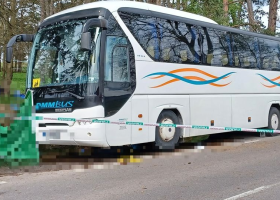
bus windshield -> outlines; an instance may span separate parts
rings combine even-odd
[[[86,20],[73,20],[65,22],[60,22],[54,25],[42,28],[39,30],[34,41],[30,63],[31,72],[30,81],[32,88],[40,87],[77,84],[92,83],[98,83],[99,79],[99,59],[100,35],[101,31],[100,28],[92,27],[89,31],[91,34],[93,39],[92,44],[92,51],[84,51],[80,50],[81,36],[83,26]]]

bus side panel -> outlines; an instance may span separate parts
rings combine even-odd
[[[148,96],[146,95],[134,95],[132,98],[132,118],[131,118],[133,122],[138,122],[149,123],[149,113],[148,115],[149,110],[148,101]],[[135,125],[131,127],[132,131],[132,137],[131,135],[132,144],[149,142],[149,128],[151,127],[145,126],[139,126]]]
[[[211,126],[211,120],[214,120],[214,126],[222,127],[227,126],[225,127],[230,127],[231,125],[231,95],[191,95],[190,98],[191,123],[191,125],[206,126]],[[191,129],[190,134],[190,136],[195,136],[209,134],[217,133],[222,132],[226,132],[224,131],[211,130],[199,129]]]
[[[267,127],[268,125],[268,113],[271,105],[273,101],[278,100],[280,99],[280,95],[260,94],[256,94],[254,95],[232,95],[232,126],[234,127],[249,128],[256,128]],[[251,120],[248,119],[250,116]]]
[[[131,126],[111,124],[106,124],[106,135],[107,141],[110,146],[119,146],[131,144]],[[129,99],[119,111],[113,115],[105,119],[109,120],[113,122],[120,122],[131,121],[131,99]]]
[[[149,102],[149,115],[150,123],[156,123],[159,116],[162,110],[167,109],[174,109],[178,110],[182,118],[183,124],[189,124],[190,122],[189,98],[189,95],[150,95],[148,96]],[[155,141],[155,127],[150,127],[149,130],[149,141]],[[189,129],[183,129],[182,136],[184,137],[188,137],[189,135]]]

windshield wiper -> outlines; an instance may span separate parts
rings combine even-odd
[[[79,100],[82,100],[86,98],[82,96],[80,96],[71,92],[67,89],[63,90],[59,90],[59,91],[55,89],[51,89],[53,90],[46,92],[49,94],[61,93],[65,93],[65,92],[73,96]]]

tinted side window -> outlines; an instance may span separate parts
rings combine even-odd
[[[279,62],[280,56],[280,43],[271,40],[259,38],[259,43],[260,53],[262,68],[266,70],[280,70],[280,60]]]
[[[113,71],[114,72],[113,68],[115,63],[112,62],[115,61],[116,63],[116,58],[113,60],[115,49],[116,47],[121,46],[128,45],[127,40],[125,37],[113,36],[109,35],[111,36],[107,36],[106,49],[106,57],[105,74],[105,81],[116,81],[112,78],[114,77]]]
[[[120,26],[115,19],[113,15],[110,15],[109,19],[108,17],[108,22],[107,35],[112,35],[125,36],[125,35]]]
[[[113,81],[116,82],[129,82],[129,71],[130,73],[128,62],[128,47],[126,46],[116,46],[113,51],[113,54],[112,59],[113,59],[112,63],[112,67]]]
[[[164,19],[158,19],[158,33],[160,45],[160,61],[166,62],[181,63],[186,63],[199,64],[201,61],[201,51],[200,47],[201,43],[200,41],[201,37],[197,27],[193,25],[188,24]]]
[[[223,31],[211,28],[207,28],[203,27],[204,40],[203,43],[203,53],[206,57],[206,59],[204,59],[205,64],[216,66],[233,66],[233,56],[231,40],[230,33]]]
[[[260,68],[258,61],[259,56],[258,43],[257,39],[251,36],[241,34],[233,33],[232,34],[233,41],[234,55],[235,65],[236,67],[247,68],[253,68],[255,69]]]
[[[260,39],[250,35],[230,32],[225,31],[212,28],[198,26],[182,22],[174,21],[151,16],[137,14],[125,12],[119,12],[119,14],[126,25],[132,34],[149,56],[156,61],[163,62],[201,64],[214,66],[233,67],[251,69],[280,70],[280,42],[266,39]]]
[[[211,65],[211,63],[213,56],[213,44],[211,39],[207,28],[206,27],[202,27],[200,28],[201,42],[201,62],[204,64]]]
[[[135,38],[140,44],[145,51],[153,58],[156,60],[160,59],[159,58],[159,43],[157,29],[156,18],[154,17],[137,14],[127,13],[123,12],[119,13],[122,19],[128,28]]]
[[[184,63],[188,63],[199,64],[201,61],[201,48],[200,50],[201,41],[200,34],[196,26],[180,22],[173,21],[154,17],[141,15],[137,14],[120,12],[119,14],[128,28],[142,47],[154,60],[163,62]]]

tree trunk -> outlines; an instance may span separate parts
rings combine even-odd
[[[47,5],[45,2],[45,9],[46,17],[49,17],[50,15],[50,6],[47,2]]]
[[[17,14],[16,9],[16,5],[17,1],[15,0],[11,0],[11,5],[10,16],[10,25],[9,23],[7,35],[11,38],[14,34],[13,33],[14,28],[15,30],[16,20],[16,16]],[[12,80],[13,74],[13,60],[9,65],[7,62],[6,71],[6,80],[8,85],[10,85]],[[9,87],[7,90],[7,94],[11,93],[10,92]]]
[[[171,6],[171,1],[170,0],[166,0],[166,5],[169,9]]]
[[[45,0],[40,0],[41,15],[41,17],[40,21],[42,22],[46,17],[45,2]]]
[[[2,69],[2,62],[5,62],[4,59],[2,61],[2,55],[1,46],[0,49],[0,73]],[[1,76],[0,75],[0,77],[1,77]]]
[[[180,10],[180,5],[181,7],[180,0],[177,0],[176,3],[176,9],[179,10]]]
[[[20,72],[21,71],[22,63],[21,61],[23,61],[24,57],[25,54],[24,49],[26,49],[26,45],[21,43],[22,44],[17,45],[19,46],[18,50],[19,49],[17,53],[18,57],[18,61],[19,60],[17,64],[17,72]],[[19,26],[20,26],[20,30],[23,31],[24,31],[24,24],[23,20],[20,21],[22,21]],[[20,14],[21,18],[22,20],[24,17],[24,13],[22,10]],[[22,2],[23,1],[19,1],[19,7],[23,7]]]
[[[7,64],[4,60],[3,65],[3,71],[2,78],[5,79],[6,77],[6,72]],[[4,48],[3,57],[5,61],[6,58],[6,48]]]
[[[229,9],[228,4],[228,0],[223,0],[223,5],[224,15],[227,19],[228,17],[228,11]]]
[[[278,0],[270,0],[269,10],[268,25],[268,30],[273,34],[275,34],[276,28],[277,11]]]
[[[56,13],[62,10],[62,5],[60,4],[62,4],[61,0],[57,1],[56,2],[55,13]]]
[[[156,5],[161,5],[161,0],[152,0],[148,2]]]
[[[22,72],[22,62],[18,62],[18,72]],[[21,60],[23,60],[22,57],[21,58],[20,56]]]
[[[18,64],[17,57],[13,68],[14,69],[13,72],[18,72]]]
[[[181,5],[183,10],[185,10],[187,6],[187,2],[188,4],[187,0],[182,0],[182,1]],[[167,0],[169,3],[170,5],[170,0]]]
[[[247,5],[248,13],[249,25],[250,23],[249,28],[250,31],[254,31],[255,30],[255,26],[254,28],[255,24],[254,15],[252,3],[252,0],[247,0]]]
[[[53,4],[54,4],[53,0],[50,0],[50,4],[48,5],[49,9],[49,15],[52,15],[53,13]]]

